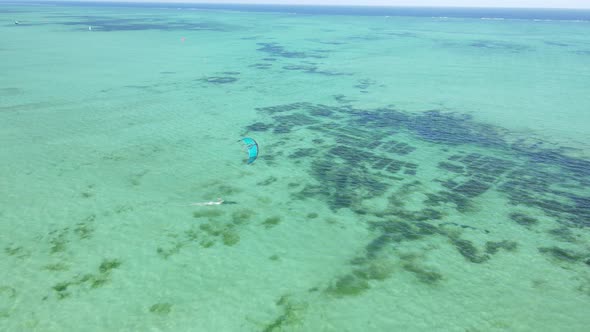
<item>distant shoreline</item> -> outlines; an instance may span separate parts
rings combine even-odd
[[[277,5],[255,4],[233,4],[179,3],[169,3],[147,2],[143,3],[129,2],[89,2],[67,1],[20,1],[0,0],[1,5],[53,5],[99,7],[131,7],[204,10],[221,10],[255,12],[271,12],[310,15],[379,16],[435,17],[448,18],[516,19],[575,21],[590,21],[590,9],[527,8],[455,7],[395,7],[361,6],[311,5]]]

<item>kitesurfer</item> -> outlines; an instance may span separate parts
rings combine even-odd
[[[193,206],[209,206],[220,205],[224,203],[224,200],[221,198],[219,198],[215,201],[202,202],[194,203],[190,204]]]

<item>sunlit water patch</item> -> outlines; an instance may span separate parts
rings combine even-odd
[[[310,15],[203,8],[167,8],[125,4],[91,6],[1,6],[0,85],[0,280],[0,330],[87,331],[121,330],[204,331],[417,331],[584,330],[589,324],[586,307],[590,301],[589,248],[589,169],[587,31],[586,22],[548,21],[440,17],[335,15],[324,8]],[[260,157],[250,166],[240,138],[253,136],[260,145]]]

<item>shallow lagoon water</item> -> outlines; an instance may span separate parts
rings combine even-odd
[[[0,27],[0,143],[0,240],[1,244],[0,329],[14,331],[126,330],[279,331],[439,330],[452,331],[583,331],[590,322],[585,309],[590,301],[590,200],[589,99],[590,65],[587,21],[484,20],[474,18],[388,17],[132,7],[20,6],[1,4],[0,16],[6,23]],[[245,135],[257,138],[262,156],[251,166],[243,165],[246,156],[237,140]],[[196,208],[189,204],[219,198],[236,204]]]

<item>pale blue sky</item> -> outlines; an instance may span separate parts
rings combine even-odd
[[[590,0],[119,0],[122,2],[144,2],[177,3],[181,2],[204,3],[249,3],[282,4],[330,5],[366,5],[389,6],[421,6],[444,7],[448,6],[463,7],[516,7],[539,8],[579,8],[590,9]],[[113,2],[118,0],[87,0],[90,1],[109,1]],[[72,1],[87,1],[85,0],[69,0]]]

